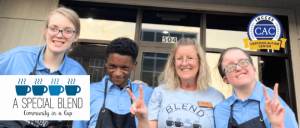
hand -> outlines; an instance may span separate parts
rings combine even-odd
[[[148,85],[148,84],[140,80],[135,80],[131,83],[142,84],[149,86]]]
[[[281,104],[280,103],[278,99],[278,84],[276,83],[274,87],[274,91],[273,102],[270,98],[268,94],[265,85],[263,88],[264,95],[266,100],[265,104],[265,108],[264,108],[270,122],[273,128],[284,128],[284,122],[285,110]]]
[[[134,102],[131,106],[130,108],[130,112],[134,115],[136,116],[139,121],[147,121],[148,123],[148,113],[147,108],[144,101],[143,96],[143,88],[141,84],[139,87],[140,94],[139,97],[139,99],[136,99],[132,92],[131,92],[129,88],[126,89],[127,93],[129,94],[131,98]]]

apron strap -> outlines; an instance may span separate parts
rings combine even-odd
[[[102,105],[103,109],[105,107],[105,103],[107,91],[107,85],[108,81],[107,79],[105,86],[104,96],[103,107]],[[132,85],[130,81],[130,91],[132,91]],[[131,105],[133,102],[133,101],[130,97],[131,101]],[[129,82],[129,81],[128,80],[128,82]]]
[[[231,106],[230,115],[230,119],[229,117],[231,123],[233,119],[233,108],[234,102]]]
[[[260,109],[260,101],[259,104],[259,112],[261,120],[262,122],[263,120],[263,118],[262,113]]]
[[[45,46],[41,47],[41,48],[38,55],[35,66],[33,70],[34,71],[29,74],[30,75],[36,75],[36,70],[39,59],[41,53],[44,47]]]

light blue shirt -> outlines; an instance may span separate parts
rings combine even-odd
[[[243,101],[240,99],[238,99],[233,90],[232,96],[228,98],[222,102],[217,105],[215,109],[215,114],[214,112],[215,118],[216,128],[227,128],[228,126],[228,122],[230,115],[230,107],[233,103],[233,117],[239,125],[240,124],[250,120],[255,117],[259,116],[259,101],[260,103],[260,110],[261,110],[264,121],[265,124],[267,128],[272,128],[271,124],[265,112],[264,108],[266,100],[264,96],[263,90],[263,86],[264,86],[261,82],[257,81],[254,89],[250,97]],[[286,112],[284,120],[284,124],[286,128],[298,128],[298,125],[296,121],[295,116],[293,112],[287,104],[279,97],[278,99],[280,103],[284,108]],[[267,87],[266,88],[269,96],[273,101],[273,94],[274,94],[273,90]]]
[[[29,75],[29,73],[33,71],[41,46],[20,46],[22,47],[17,47],[7,52],[3,53],[0,57],[0,75]],[[36,75],[87,75],[86,71],[83,68],[79,63],[72,59],[68,57],[67,58],[66,52],[64,58],[64,59],[60,67],[55,71],[51,73],[50,74],[50,69],[46,67],[43,63],[44,51],[46,47],[46,45],[45,45],[40,55],[37,67]]]
[[[225,99],[222,93],[212,87],[208,87],[205,91],[198,90],[194,91],[187,91],[180,89],[175,90],[171,91],[165,90],[166,85],[160,85],[154,89],[153,93],[148,104],[148,109],[149,113],[148,118],[150,120],[158,120],[158,128],[173,128],[177,127],[186,128],[198,127],[207,128],[215,128],[214,121],[214,107],[219,103]],[[198,101],[211,103],[212,107],[207,107],[199,106]]]
[[[108,81],[107,86],[107,94],[105,102],[105,107],[118,114],[125,114],[130,113],[129,109],[131,106],[131,102],[129,94],[126,92],[126,88],[130,88],[129,87],[131,82],[132,87],[132,92],[137,99],[139,98],[139,84],[132,83],[129,79],[128,85],[127,85],[121,90],[118,86],[113,84],[112,82],[108,80],[110,76],[105,76],[102,80],[101,82],[91,84],[90,89],[90,120],[88,121],[73,121],[73,128],[95,128],[100,110],[103,105],[104,95],[105,86],[105,82]],[[146,105],[147,105],[153,91],[153,89],[145,85],[141,84],[143,86],[144,100]],[[136,125],[138,128],[138,122],[136,118],[135,123],[136,121]]]

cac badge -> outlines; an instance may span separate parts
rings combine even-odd
[[[282,34],[282,26],[279,20],[274,16],[270,14],[264,13],[263,13],[254,17],[249,23],[247,33],[249,38],[247,38],[243,39],[245,44],[245,48],[248,48],[250,45],[250,50],[263,49],[269,49],[280,50],[280,47],[285,48],[285,44],[286,40],[287,39],[281,38]]]

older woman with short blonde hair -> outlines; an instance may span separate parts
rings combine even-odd
[[[151,128],[164,127],[192,127],[213,128],[215,127],[213,110],[215,105],[224,100],[224,95],[209,85],[211,81],[209,67],[206,60],[205,53],[200,45],[195,39],[183,38],[173,45],[171,53],[164,70],[159,77],[159,86],[155,88],[148,104],[148,111],[143,102],[142,96],[137,99],[128,91],[130,96],[134,99],[134,103],[130,109],[130,110],[138,119],[139,123],[139,127],[147,127]]]

